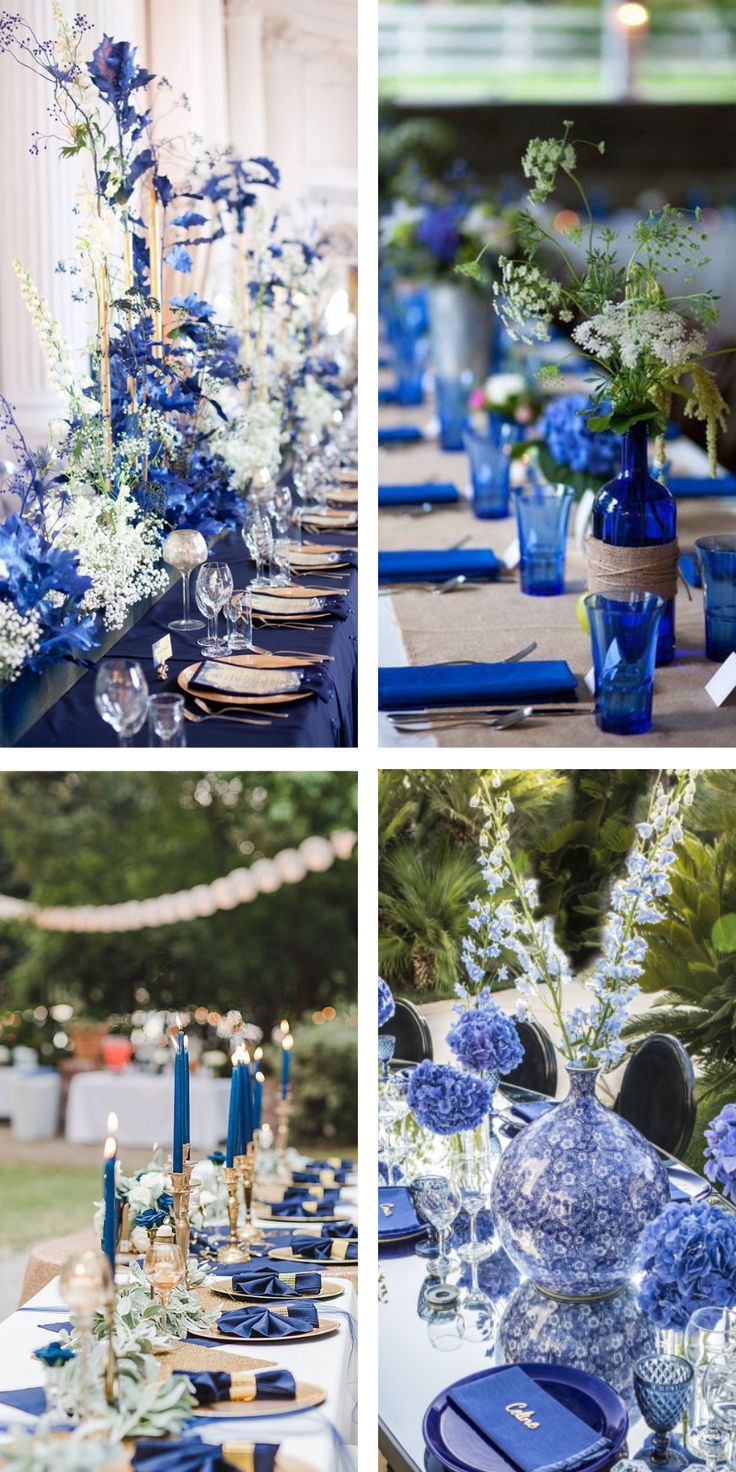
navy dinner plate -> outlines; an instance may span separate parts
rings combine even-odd
[[[603,1456],[581,1463],[579,1472],[594,1472],[613,1461],[626,1436],[629,1422],[625,1406],[613,1389],[598,1377],[564,1366],[523,1363],[519,1367],[545,1391],[611,1443]],[[425,1414],[423,1428],[425,1443],[431,1455],[449,1472],[518,1472],[516,1465],[486,1440],[448,1401],[448,1387],[432,1401]],[[486,1369],[455,1382],[456,1386],[470,1383],[499,1372],[509,1367],[502,1365]]]

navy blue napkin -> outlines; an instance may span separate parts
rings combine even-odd
[[[380,552],[378,560],[379,582],[429,581],[462,575],[467,578],[494,581],[498,579],[501,569],[501,564],[492,549],[449,550]]]
[[[379,405],[395,404],[400,403],[400,397],[398,388],[390,387],[379,387],[378,394],[378,401]]]
[[[378,446],[395,444],[412,443],[423,440],[424,436],[423,432],[419,427],[410,425],[381,427],[378,432]]]
[[[346,1167],[335,1168],[325,1165],[308,1169],[292,1172],[292,1179],[295,1184],[303,1183],[308,1184],[321,1184],[320,1177],[322,1171],[331,1171],[336,1185],[345,1184],[350,1170]]]
[[[286,1200],[281,1202],[269,1203],[269,1209],[272,1217],[276,1218],[281,1217],[294,1218],[303,1216],[307,1218],[311,1217],[330,1216],[334,1214],[334,1203],[329,1201],[298,1201]]]
[[[557,701],[571,702],[577,700],[577,679],[565,661],[526,661],[465,665],[429,665],[379,669],[379,709],[386,710],[417,708],[446,704],[450,705],[499,704],[517,705]]]
[[[197,1404],[203,1406],[231,1399],[231,1390],[233,1378],[230,1373],[222,1371],[200,1372],[188,1370],[174,1370],[174,1375],[185,1376],[192,1382]],[[296,1395],[296,1383],[293,1375],[289,1370],[275,1368],[258,1371],[254,1373],[256,1399],[294,1399]],[[237,1373],[235,1377],[237,1386]]]
[[[29,1387],[4,1392],[0,1392],[0,1403],[27,1413],[33,1416],[40,1417],[46,1409],[46,1397],[43,1387]]]
[[[232,1464],[224,1458],[222,1445],[208,1443],[196,1436],[188,1436],[174,1441],[138,1440],[131,1464],[139,1472],[231,1472]],[[277,1444],[254,1444],[253,1472],[273,1472],[279,1449]]]
[[[332,1223],[327,1223],[323,1225],[321,1233],[322,1237],[333,1238],[345,1238],[358,1240],[358,1228],[352,1222],[344,1221]]]
[[[347,1256],[344,1256],[342,1250],[335,1252],[336,1239],[306,1237],[302,1237],[295,1234],[290,1243],[291,1249],[295,1256],[314,1259],[316,1261],[336,1261],[334,1262],[357,1260],[358,1254],[358,1242],[349,1241],[347,1245]]]
[[[300,679],[299,690],[312,692],[320,699],[326,702],[331,698],[334,688],[332,679],[325,669],[319,666],[314,668],[300,667],[298,671]],[[206,680],[200,680],[197,671],[189,682],[192,688],[207,693],[213,689],[226,694],[219,685],[214,685]],[[343,607],[336,612],[334,616],[341,620],[346,619],[351,611]],[[206,664],[219,664],[225,661],[209,660],[200,663],[199,670]],[[324,605],[341,601],[327,598]],[[285,675],[291,673],[285,666],[283,671]],[[234,699],[239,698],[235,694]]]
[[[297,1305],[291,1304],[286,1307],[285,1312],[276,1313],[266,1306],[254,1305],[247,1308],[240,1308],[224,1312],[218,1319],[218,1328],[222,1333],[231,1334],[243,1339],[260,1338],[274,1338],[304,1333],[318,1327],[319,1320],[315,1305],[306,1303]]]
[[[597,1435],[593,1429],[542,1389],[517,1365],[448,1390],[448,1401],[488,1443],[506,1456],[523,1472],[571,1472],[582,1463],[605,1453],[611,1447],[608,1439]]]
[[[340,1158],[334,1157],[331,1159],[318,1160],[314,1159],[307,1160],[306,1169],[322,1169],[343,1170],[349,1173],[354,1167],[354,1161],[349,1158]],[[295,1177],[297,1173],[293,1173]],[[336,1159],[338,1162],[336,1166]]]
[[[693,499],[710,496],[723,497],[736,495],[736,475],[726,475],[715,477],[667,477],[666,486],[677,499]]]
[[[283,1200],[300,1201],[315,1199],[319,1199],[325,1202],[330,1201],[333,1205],[341,1200],[342,1187],[324,1187],[320,1197],[313,1197],[310,1186],[291,1186],[284,1189]]]
[[[430,483],[378,485],[378,507],[385,507],[421,505],[426,502],[435,505],[458,503],[460,498],[458,488],[453,483]]]
[[[421,1230],[423,1225],[418,1218],[407,1187],[379,1187],[378,1194],[378,1237],[407,1234]]]
[[[283,1298],[301,1294],[320,1293],[321,1279],[318,1274],[302,1273],[295,1274],[295,1283],[293,1287],[285,1283],[280,1276],[280,1270],[268,1261],[233,1269],[232,1276],[233,1291],[265,1297]]]
[[[532,1122],[556,1106],[557,1101],[550,1099],[539,1099],[541,1100],[518,1101],[513,1102],[511,1106],[512,1113],[528,1123]]]

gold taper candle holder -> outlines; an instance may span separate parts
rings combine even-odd
[[[257,1242],[263,1242],[262,1231],[252,1223],[252,1204],[256,1158],[254,1141],[250,1141],[246,1148],[246,1154],[236,1157],[234,1163],[242,1179],[245,1210],[245,1220],[238,1234],[240,1240],[247,1249]]]
[[[276,1148],[279,1165],[279,1174],[283,1174],[285,1170],[285,1157],[288,1146],[289,1134],[289,1125],[291,1109],[291,1098],[288,1093],[286,1098],[278,1098],[276,1105]]]
[[[106,1310],[106,1319],[108,1340],[104,1374],[104,1390],[106,1402],[110,1407],[118,1407],[118,1375],[117,1356],[114,1341],[114,1319],[116,1303],[116,1299],[114,1295]]]
[[[224,1167],[223,1172],[228,1194],[228,1204],[227,1208],[228,1216],[229,1232],[228,1243],[218,1251],[218,1261],[222,1263],[235,1263],[243,1260],[243,1251],[238,1244],[238,1225],[239,1197],[238,1192],[239,1172],[235,1165],[231,1167]]]
[[[175,1230],[175,1238],[184,1258],[185,1265],[188,1261],[190,1234],[189,1209],[190,1191],[189,1174],[184,1169],[180,1172],[172,1172],[172,1185],[173,1207]]]

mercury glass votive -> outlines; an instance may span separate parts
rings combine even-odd
[[[208,555],[207,543],[201,533],[195,530],[179,529],[169,533],[162,546],[162,556],[166,564],[173,567],[182,574],[182,618],[171,621],[168,626],[171,630],[182,631],[191,631],[205,627],[203,621],[192,616],[190,602],[190,579],[192,571],[207,561]]]
[[[736,534],[715,534],[695,540],[696,552],[702,575],[705,618],[706,650],[707,658],[720,663],[736,650]]]

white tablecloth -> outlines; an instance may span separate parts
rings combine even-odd
[[[173,1127],[173,1074],[149,1075],[129,1069],[119,1073],[110,1071],[78,1074],[72,1078],[69,1091],[66,1121],[66,1139],[74,1143],[94,1143],[104,1140],[107,1132],[107,1116],[113,1110],[118,1116],[117,1138],[121,1146],[142,1147],[170,1144]],[[227,1079],[215,1079],[194,1075],[191,1080],[191,1103],[192,1145],[193,1151],[210,1153],[226,1137],[230,1085]]]
[[[300,1457],[318,1472],[344,1472],[355,1464],[353,1452],[341,1457],[325,1424],[326,1418],[338,1431],[345,1442],[354,1445],[357,1439],[357,1354],[351,1355],[350,1327],[346,1319],[339,1319],[340,1330],[324,1339],[301,1344],[263,1346],[261,1358],[291,1370],[296,1378],[320,1386],[327,1392],[327,1400],[320,1408],[286,1416],[255,1418],[239,1423],[236,1432],[233,1421],[202,1425],[198,1434],[210,1442],[247,1437],[248,1440],[279,1441],[285,1454]],[[0,1324],[0,1389],[6,1391],[42,1384],[41,1366],[31,1357],[33,1350],[50,1341],[40,1324],[69,1319],[69,1313],[60,1300],[57,1278],[22,1308]],[[322,1305],[319,1311],[328,1317],[333,1307],[357,1317],[357,1300],[352,1286],[345,1280],[345,1291],[340,1298]],[[15,1424],[33,1425],[33,1419],[24,1413],[0,1404],[0,1429]],[[258,1349],[250,1343],[233,1347],[233,1354],[259,1358]]]

